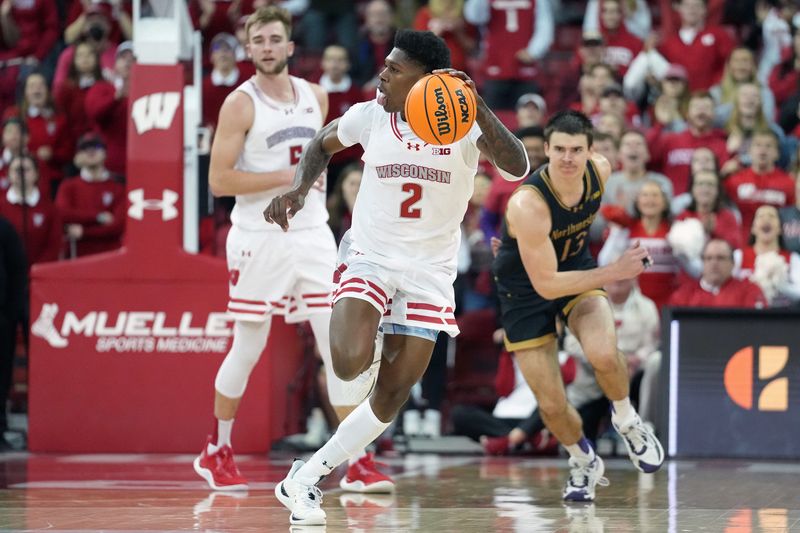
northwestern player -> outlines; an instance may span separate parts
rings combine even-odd
[[[582,114],[573,110],[555,114],[545,128],[545,150],[550,162],[531,175],[515,192],[509,200],[500,248],[493,264],[500,299],[506,349],[514,352],[521,370],[537,399],[543,421],[569,453],[571,471],[562,495],[566,501],[593,501],[597,484],[605,485],[604,466],[583,434],[581,420],[575,409],[567,402],[557,357],[556,316],[560,317],[576,336],[595,371],[598,383],[612,403],[612,424],[625,440],[631,460],[641,472],[655,472],[664,460],[663,449],[651,430],[644,424],[630,403],[628,374],[624,356],[618,352],[614,318],[602,286],[616,280],[636,278],[651,261],[647,252],[638,242],[612,264],[598,268],[588,249],[588,232],[599,208],[604,185],[611,172],[610,164],[603,156],[592,152],[592,123]]]

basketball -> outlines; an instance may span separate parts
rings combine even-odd
[[[415,134],[426,143],[437,145],[447,145],[457,142],[466,135],[474,123],[476,114],[476,100],[473,92],[461,78],[448,75],[430,74],[417,81],[408,94],[405,104],[405,114],[406,120]]]

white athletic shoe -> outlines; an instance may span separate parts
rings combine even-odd
[[[324,526],[326,522],[326,513],[321,508],[323,493],[316,485],[304,485],[294,480],[294,475],[305,463],[300,460],[295,460],[286,478],[275,487],[275,494],[277,498],[285,507],[291,511],[290,522],[293,525]]]
[[[654,473],[660,468],[664,460],[664,451],[659,441],[654,434],[653,429],[643,422],[637,413],[633,421],[619,428],[612,418],[612,424],[617,431],[622,437],[627,447],[629,456],[635,467],[642,472],[647,473]]]
[[[563,490],[563,499],[567,501],[577,501],[590,502],[595,500],[595,485],[605,486],[609,486],[609,481],[603,476],[604,472],[604,464],[602,460],[599,456],[595,455],[595,458],[589,462],[583,461],[574,457],[569,459],[570,471],[570,475]]]

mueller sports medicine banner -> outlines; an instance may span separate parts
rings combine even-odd
[[[197,452],[213,425],[214,377],[232,342],[232,324],[226,314],[228,273],[224,260],[185,253],[182,248],[183,143],[183,66],[136,65],[132,69],[129,99],[127,183],[128,204],[124,247],[119,251],[62,262],[38,265],[32,271],[29,415],[29,444],[31,451],[74,452]],[[237,452],[268,451],[271,442],[288,431],[289,401],[285,389],[302,363],[300,344],[294,328],[274,320],[269,346],[250,378],[248,391],[237,417]],[[269,351],[280,350],[281,358],[271,357]]]
[[[668,446],[670,456],[785,458],[800,458],[800,320],[800,312],[769,310],[682,310],[674,310],[665,323],[665,339],[669,340],[662,366],[661,382],[668,397]]]

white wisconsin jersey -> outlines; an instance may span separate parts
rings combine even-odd
[[[372,258],[398,264],[414,261],[454,269],[460,240],[460,226],[472,194],[479,153],[476,143],[482,132],[476,123],[467,135],[457,143],[441,146],[428,144],[417,137],[397,113],[388,113],[374,101],[353,105],[340,119],[338,130],[339,140],[347,146],[359,143],[363,146],[365,169],[353,212],[352,233],[355,250],[370,253]]]
[[[278,102],[265,95],[258,87],[253,76],[236,89],[249,95],[254,105],[254,121],[246,136],[243,150],[235,166],[238,170],[250,172],[266,172],[286,169],[297,164],[306,145],[323,125],[323,117],[318,100],[308,82],[299,78],[290,76],[295,95],[295,101],[291,103]],[[289,185],[249,194],[237,195],[231,218],[233,224],[246,230],[265,230],[282,231],[278,225],[266,223],[263,216],[263,211],[274,197],[287,191]],[[324,172],[308,193],[304,207],[290,222],[290,229],[302,229],[325,224],[328,218],[326,203],[326,176]]]

